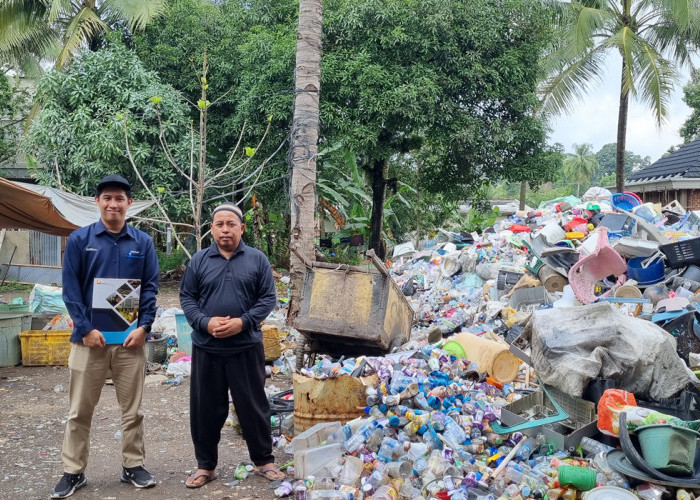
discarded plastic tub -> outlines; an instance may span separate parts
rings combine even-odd
[[[617,298],[629,298],[638,299],[642,298],[642,292],[635,286],[631,284],[627,283],[615,290],[614,297]]]
[[[629,279],[633,279],[638,282],[638,286],[647,286],[655,284],[663,280],[665,267],[663,259],[656,258],[644,268],[643,264],[650,259],[646,257],[636,257],[631,259],[627,263],[627,274]]]
[[[157,338],[152,338],[147,341],[147,360],[154,363],[163,364],[167,358],[168,340],[168,336],[161,334],[161,336]]]
[[[612,194],[611,201],[612,204],[615,209],[620,210],[632,211],[637,206],[641,205],[641,202],[637,196],[633,193],[627,192],[622,193],[616,193]]]
[[[694,473],[694,465],[697,443],[700,433],[690,429],[678,427],[668,424],[648,425],[637,428],[635,432],[638,436],[644,458],[651,466],[660,471],[675,476],[688,476]]]

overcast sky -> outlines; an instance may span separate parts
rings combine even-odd
[[[558,142],[563,145],[567,153],[573,152],[573,144],[592,143],[594,153],[598,152],[603,145],[616,142],[619,99],[620,59],[611,57],[608,61],[603,84],[596,85],[576,106],[571,115],[561,116],[552,121],[552,132],[548,141],[552,144]],[[672,146],[682,144],[678,131],[692,111],[682,100],[684,87],[690,79],[686,72],[681,81],[675,88],[670,101],[667,122],[660,128],[656,126],[651,110],[634,98],[630,99],[628,119],[626,150],[643,157],[648,155],[653,163]]]

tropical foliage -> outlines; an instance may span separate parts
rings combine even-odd
[[[132,180],[137,194],[140,189],[127,159],[122,120],[129,118],[129,135],[133,156],[139,163],[144,180],[155,189],[160,191],[164,201],[172,207],[176,207],[179,199],[178,193],[186,190],[159,147],[160,130],[156,106],[150,97],[159,96],[161,100],[158,106],[164,134],[176,156],[186,156],[189,149],[189,116],[186,104],[172,87],[161,82],[156,74],[145,70],[136,55],[117,43],[103,51],[82,53],[68,69],[50,71],[39,81],[37,98],[42,107],[40,113],[30,126],[25,150],[36,165],[42,166],[35,171],[43,183],[63,186],[81,195],[92,195],[94,186],[106,172],[119,173]]]
[[[164,10],[164,0],[84,0],[79,2],[66,0],[6,0],[0,3],[0,61],[10,61],[20,66],[29,64],[32,55],[36,67],[36,61],[45,58],[54,59],[56,67],[62,67],[69,63],[74,54],[82,47],[96,48],[100,45],[103,35],[112,29],[123,29],[133,33],[141,30]]]
[[[0,72],[0,168],[4,162],[14,161],[18,151],[18,147],[22,133],[22,124],[28,113],[30,105],[31,99],[29,88],[22,85],[21,79],[14,77],[10,77]]]
[[[595,81],[600,79],[606,58],[614,53],[621,57],[620,90],[617,134],[616,175],[616,190],[624,191],[624,172],[628,107],[630,97],[637,97],[650,108],[658,124],[663,124],[667,117],[670,93],[678,77],[677,67],[691,65],[691,55],[697,52],[700,40],[700,6],[696,0],[573,0],[569,2],[552,2],[545,0],[549,5],[554,4],[559,8],[556,23],[558,34],[554,39],[556,43],[546,59],[545,69],[549,77],[541,88],[544,96],[543,109],[545,113],[559,113],[569,110],[586,92]]]
[[[599,166],[595,155],[590,144],[574,144],[574,154],[567,155],[563,163],[563,171],[566,179],[576,184],[576,196],[580,196],[580,189],[581,183],[589,183]]]
[[[690,83],[684,87],[684,96],[683,100],[692,110],[691,114],[685,121],[680,130],[680,134],[686,144],[691,141],[700,137],[700,77],[696,73]]]

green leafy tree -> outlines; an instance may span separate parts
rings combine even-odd
[[[22,132],[22,123],[29,111],[30,95],[28,88],[23,86],[19,78],[12,78],[0,72],[0,169],[3,164],[8,164],[15,160],[18,150],[18,146]]]
[[[576,184],[576,197],[580,196],[580,187],[582,183],[588,184],[598,168],[598,162],[590,144],[573,144],[574,154],[567,155],[563,162],[563,172],[567,180]]]
[[[166,11],[157,23],[151,23],[144,32],[132,38],[134,48],[146,68],[156,72],[191,102],[199,100],[200,88],[195,77],[205,51],[208,58],[210,94],[222,98],[208,114],[208,157],[215,163],[226,162],[226,153],[238,143],[240,130],[244,129],[242,141],[249,144],[256,143],[268,127],[267,117],[273,116],[268,136],[257,153],[261,157],[272,156],[289,135],[293,106],[293,84],[298,2],[287,0],[271,2],[267,0],[251,0],[244,2],[212,2],[201,0],[170,0]],[[273,212],[289,214],[289,203],[286,193],[287,166],[283,155],[277,155],[269,163],[255,191],[264,207],[263,219]],[[198,112],[193,108],[191,115],[193,120],[198,120]]]
[[[700,76],[696,73],[690,82],[684,88],[684,95],[683,100],[692,110],[691,115],[686,119],[679,132],[684,141],[685,145],[700,136]]]
[[[569,2],[554,2],[561,8],[556,24],[560,34],[555,38],[557,44],[547,58],[548,78],[543,86],[545,112],[558,113],[571,109],[575,101],[584,96],[593,81],[600,78],[606,57],[613,52],[621,55],[621,69],[616,150],[616,190],[624,192],[626,139],[629,96],[637,97],[651,108],[657,124],[661,125],[666,119],[671,90],[678,79],[677,66],[691,65],[690,54],[696,52],[700,41],[698,3],[694,0],[573,0]]]
[[[599,168],[593,178],[596,182],[610,175],[614,175],[616,171],[616,163],[617,147],[616,143],[608,143],[603,146],[595,155]],[[632,173],[642,169],[651,164],[651,160],[649,156],[643,157],[630,151],[625,151],[625,177],[629,177]]]
[[[56,67],[62,67],[68,63],[79,48],[85,46],[93,49],[98,47],[104,34],[114,28],[124,28],[133,33],[142,29],[162,12],[165,3],[161,0],[84,0],[79,2],[64,0],[7,0],[0,3],[0,62],[12,61],[17,64],[27,63],[28,56],[32,55],[39,59],[48,57],[55,60]]]
[[[362,0],[351,2],[336,0],[325,2],[324,49],[321,109],[324,134],[333,139],[343,138],[350,150],[357,151],[360,163],[370,176],[373,201],[370,247],[382,256],[381,235],[383,210],[387,180],[402,177],[394,157],[409,154],[421,157],[422,181],[426,188],[455,198],[464,196],[465,190],[501,178],[529,180],[536,184],[547,177],[546,168],[557,164],[549,161],[542,121],[533,116],[539,56],[549,35],[543,12],[534,2],[511,0],[504,1],[476,0],[446,2],[435,0]]]
[[[160,131],[156,105],[150,98],[158,95],[161,99],[158,108],[161,118],[163,133],[170,143],[175,156],[186,156],[189,149],[188,135],[190,122],[186,104],[172,87],[162,83],[156,74],[145,70],[134,53],[118,44],[104,50],[84,53],[65,70],[52,70],[39,80],[37,100],[41,105],[40,115],[31,123],[25,144],[27,153],[38,167],[37,172],[42,182],[65,187],[81,195],[92,195],[94,187],[101,177],[108,173],[119,173],[134,181],[135,192],[139,193],[132,169],[127,159],[122,122],[125,116],[132,117],[129,128],[129,135],[133,156],[139,163],[142,176],[149,185],[161,189],[161,196],[175,218],[185,203],[177,193],[186,192],[186,184],[182,183],[159,146]]]

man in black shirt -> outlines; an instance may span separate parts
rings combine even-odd
[[[241,240],[245,227],[241,210],[233,203],[223,203],[214,210],[211,230],[215,243],[193,256],[183,277],[180,293],[180,302],[186,317],[192,328],[192,371],[190,401],[190,423],[198,469],[187,479],[186,487],[197,488],[215,479],[221,430],[228,414],[228,390],[231,394],[251,459],[256,466],[256,472],[271,480],[281,479],[285,475],[274,465],[270,423],[270,408],[264,389],[265,381],[264,354],[260,324],[276,305],[276,293],[270,263],[262,252],[247,245]]]

